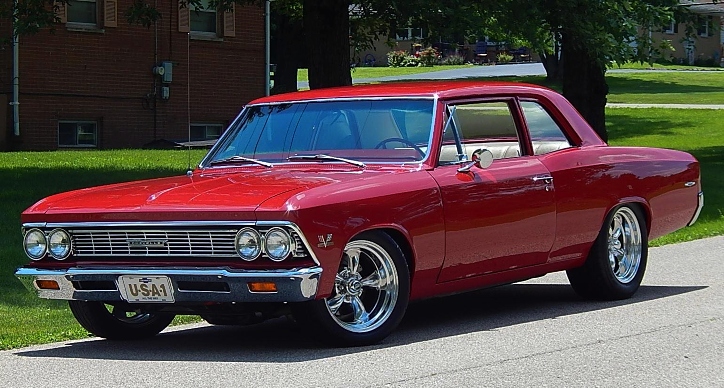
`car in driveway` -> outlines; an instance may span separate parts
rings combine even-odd
[[[182,176],[115,184],[61,193],[42,199],[22,213],[23,246],[30,261],[15,274],[42,298],[67,300],[78,322],[91,333],[110,339],[140,339],[158,334],[179,314],[199,315],[212,324],[246,324],[291,314],[316,338],[341,346],[373,344],[387,337],[400,322],[410,301],[519,281],[565,269],[575,291],[587,299],[627,299],[639,288],[647,263],[647,241],[695,223],[703,204],[698,161],[686,152],[665,149],[607,146],[564,97],[544,87],[516,83],[466,82],[405,83],[334,88],[263,97],[246,105],[198,167]]]

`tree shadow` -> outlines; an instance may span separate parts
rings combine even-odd
[[[678,121],[675,123],[669,120],[657,118],[655,116],[647,117],[641,115],[641,110],[636,110],[635,114],[627,114],[622,111],[617,109],[615,114],[606,114],[606,128],[608,133],[609,139],[614,139],[618,141],[649,135],[670,136],[679,135],[671,129],[683,125],[696,125],[695,121],[688,121],[684,123]]]
[[[646,79],[642,79],[628,76],[624,77],[609,77],[605,77],[609,88],[609,94],[658,94],[662,93],[673,94],[708,93],[719,93],[723,90],[715,85],[701,85],[683,84],[658,80]]]
[[[247,327],[217,327],[209,326],[166,332],[148,340],[123,342],[103,340],[72,342],[60,347],[36,350],[20,350],[13,353],[25,357],[47,357],[87,359],[123,360],[291,363],[322,359],[372,350],[401,346],[408,344],[475,332],[490,331],[515,325],[645,302],[702,290],[707,286],[642,286],[634,298],[625,301],[603,302],[583,302],[567,284],[515,284],[480,291],[412,303],[402,323],[394,333],[379,345],[354,348],[326,348],[313,341],[292,321],[282,318]]]

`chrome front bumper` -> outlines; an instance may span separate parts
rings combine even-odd
[[[123,275],[146,276],[167,276],[171,281],[174,289],[175,303],[236,302],[300,302],[314,299],[317,293],[318,281],[323,269],[320,266],[288,270],[237,270],[226,268],[144,268],[73,268],[62,270],[39,269],[23,267],[18,269],[15,274],[29,290],[37,292],[39,297],[49,299],[96,301],[110,302],[123,301],[118,288],[118,278]],[[251,292],[248,285],[251,282],[275,282],[277,292]],[[51,280],[57,282],[59,289],[42,289],[38,287],[37,280]]]

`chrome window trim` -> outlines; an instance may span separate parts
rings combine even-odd
[[[79,222],[57,223],[24,223],[22,227],[27,229],[34,228],[57,228],[72,229],[76,228],[131,227],[183,227],[206,226],[215,226],[222,227],[236,226],[243,227],[248,226],[253,227],[278,226],[287,227],[291,229],[298,235],[315,264],[321,265],[306,237],[295,223],[288,221],[188,221],[174,221],[162,222],[154,221],[142,222]]]

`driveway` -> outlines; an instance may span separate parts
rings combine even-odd
[[[380,345],[360,348],[328,349],[308,340],[295,324],[283,319],[248,327],[216,327],[200,324],[171,329],[148,341],[117,342],[94,339],[67,342],[0,352],[0,375],[3,387],[194,387],[427,387],[517,386],[628,387],[724,387],[724,282],[724,268],[721,264],[724,236],[650,249],[648,270],[640,291],[631,300],[611,302],[582,301],[572,292],[562,272],[512,285],[412,304],[400,328]]]

